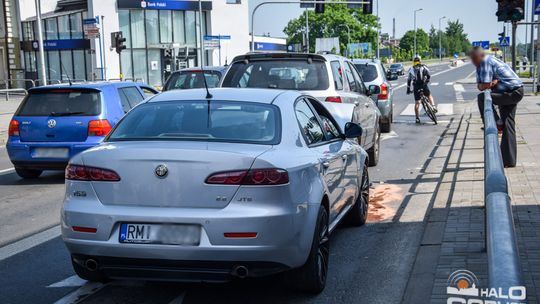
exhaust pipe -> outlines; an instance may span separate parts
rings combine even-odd
[[[232,275],[242,279],[246,278],[248,276],[249,272],[247,267],[242,265],[237,266],[233,267]]]
[[[94,271],[98,270],[98,262],[96,260],[92,259],[87,259],[85,262],[85,267],[90,271]]]

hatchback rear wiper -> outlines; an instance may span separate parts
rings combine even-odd
[[[62,112],[58,113],[56,112],[52,112],[51,111],[50,116],[65,116],[78,115],[86,113],[84,112],[78,111],[80,112]]]

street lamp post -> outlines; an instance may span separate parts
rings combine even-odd
[[[347,28],[348,37],[348,41],[346,51],[347,57],[351,57],[349,55],[349,50],[348,48],[351,42],[350,28],[349,26],[345,24],[341,24],[340,26],[343,26]]]
[[[44,48],[43,41],[41,11],[40,2],[39,0],[35,0],[36,10],[36,19],[38,34],[38,41],[39,55],[40,73],[40,77],[44,85],[47,85],[47,74],[45,68]]]
[[[417,22],[416,15],[418,11],[422,11],[424,9],[422,8],[421,8],[414,11],[414,52],[413,56],[416,56],[417,54]]]
[[[203,15],[202,4],[202,0],[198,0],[199,8],[198,6],[199,12],[199,30],[200,48],[200,52],[201,56],[200,63],[201,67],[205,67],[205,58],[206,56],[204,46],[203,26]]]
[[[444,17],[439,18],[439,50],[439,54],[440,62],[442,62],[442,36],[441,25],[441,21],[444,19],[446,19],[446,16],[442,16]]]

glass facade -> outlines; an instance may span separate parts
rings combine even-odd
[[[45,65],[48,79],[53,83],[58,82],[67,82],[68,79],[75,80],[87,80],[91,79],[91,56],[86,49],[78,49],[54,50],[45,48]],[[45,40],[64,40],[83,39],[83,19],[87,13],[80,11],[43,19],[43,36]],[[32,48],[24,50],[24,57],[26,78],[38,79],[39,71],[38,57],[37,52],[32,44],[37,38],[37,27],[34,21],[22,21],[23,42],[29,42]]]
[[[192,50],[201,48],[198,39],[198,12],[194,11],[125,9],[119,9],[119,26],[126,40],[127,49],[122,52],[121,59],[122,71],[124,78],[142,80],[156,86],[161,86],[165,80],[166,70],[173,70],[175,65],[167,64],[164,59],[164,46],[171,44],[180,45],[183,49],[187,44]],[[198,64],[197,58],[191,58],[187,60],[186,65],[193,66]],[[203,12],[203,34],[206,34],[206,12]]]

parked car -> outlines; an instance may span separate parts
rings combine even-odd
[[[205,86],[203,76],[203,70],[205,76],[208,87],[211,88],[218,86],[220,80],[223,74],[227,67],[223,66],[210,66],[208,67],[204,67],[204,69],[198,68],[187,68],[176,71],[171,74],[167,80],[164,86],[162,91],[167,91],[177,89],[185,89],[204,88]]]
[[[15,113],[9,125],[9,137],[6,145],[9,157],[15,168],[17,174],[23,178],[36,178],[40,176],[43,170],[64,170],[70,158],[79,153],[100,143],[121,118],[133,107],[145,99],[146,94],[156,94],[157,90],[146,84],[127,82],[97,82],[96,83],[65,85],[42,86],[30,89],[28,93]]]
[[[380,113],[375,102],[368,96],[379,93],[379,86],[373,86],[371,91],[365,84],[350,60],[342,56],[322,54],[290,53],[252,53],[235,57],[219,85],[223,87],[246,88],[266,88],[303,91],[315,97],[321,101],[329,103],[340,103],[357,105],[350,121],[359,123],[364,131],[359,141],[368,152],[371,166],[375,166],[379,160],[380,131],[379,127]]]
[[[343,131],[320,101],[301,92],[263,89],[218,89],[210,89],[212,97],[208,100],[206,90],[172,91],[159,94],[129,112],[101,145],[85,151],[72,158],[66,170],[66,192],[62,213],[62,236],[71,254],[74,270],[81,278],[92,281],[131,277],[150,280],[206,281],[221,282],[234,278],[257,277],[290,270],[299,289],[317,293],[323,290],[328,272],[329,235],[343,218],[353,225],[362,225],[366,222],[369,194],[368,155],[356,142],[362,131],[359,125],[348,122]]]
[[[380,87],[380,93],[376,95],[372,95],[372,97],[376,102],[381,114],[380,123],[380,128],[382,132],[387,133],[391,131],[391,125],[393,121],[393,89],[386,77],[386,73],[380,60],[372,59],[352,59],[356,68],[360,73],[365,82],[369,86],[374,85]]]
[[[404,67],[402,63],[393,63],[395,64],[391,64],[387,70],[387,73],[390,74],[394,74],[394,72],[397,76],[401,76],[405,75],[405,72]]]

